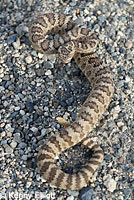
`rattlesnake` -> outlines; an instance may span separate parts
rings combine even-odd
[[[47,13],[42,16],[39,16],[32,24],[29,29],[29,37],[32,45],[34,49],[42,53],[50,54],[54,53],[58,54],[60,58],[64,63],[68,63],[73,57],[76,63],[89,80],[91,84],[92,90],[89,95],[85,102],[80,109],[77,117],[75,121],[68,127],[58,133],[56,133],[49,138],[41,148],[38,154],[37,159],[37,165],[43,178],[53,185],[63,189],[78,190],[87,185],[91,178],[93,174],[103,160],[104,156],[103,151],[93,140],[87,137],[87,134],[91,131],[103,114],[108,106],[111,100],[113,94],[114,86],[112,77],[111,73],[106,65],[97,56],[94,52],[96,47],[98,38],[92,31],[87,28],[78,25],[73,21],[71,17],[65,16],[64,14],[54,13]],[[78,143],[84,145],[93,150],[93,154],[89,161],[78,173],[74,174],[68,174],[61,170],[54,162],[55,157],[68,148]],[[57,38],[52,39],[48,36],[54,32],[58,34]]]

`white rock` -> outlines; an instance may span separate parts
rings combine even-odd
[[[5,124],[3,121],[0,125],[1,129],[2,128],[6,125]],[[1,118],[1,117],[0,116],[0,118]]]
[[[20,114],[23,115],[25,115],[25,111],[24,110],[20,110]]]
[[[14,41],[13,44],[14,49],[19,49],[20,47],[20,39],[18,38],[15,43]]]
[[[29,188],[31,186],[32,182],[28,181],[26,184],[26,187]]]
[[[51,70],[49,70],[45,72],[45,76],[46,75],[48,76],[52,74]]]
[[[18,106],[14,108],[15,111],[19,111],[20,109],[20,107]]]
[[[105,181],[104,184],[108,190],[108,191],[113,192],[114,192],[114,191],[116,188],[117,182],[109,176]]]
[[[48,88],[48,91],[53,94],[55,94],[56,90],[57,89],[52,88]]]
[[[12,133],[11,132],[7,132],[7,136],[10,137],[12,137]]]
[[[89,14],[89,10],[85,8],[84,13],[88,15]]]
[[[115,113],[113,114],[118,113],[122,110],[121,109],[119,105],[118,104],[117,106],[113,108],[112,113]]]
[[[122,31],[118,31],[118,35],[122,37],[124,37],[124,33]]]
[[[1,75],[0,73],[0,78],[3,78],[4,77],[4,73],[2,73]]]
[[[40,59],[43,58],[44,54],[40,53],[38,53],[38,56]]]
[[[3,73],[4,69],[2,68],[0,68],[0,74]]]
[[[68,198],[67,196],[67,200],[74,200],[74,197],[73,196],[69,196]]]
[[[125,79],[127,83],[131,81],[129,80],[131,80],[129,76],[126,76]]]
[[[17,142],[13,141],[10,143],[10,145],[13,149],[17,146]]]
[[[26,63],[28,64],[32,63],[32,57],[31,56],[27,56],[25,59]]]
[[[14,128],[11,127],[11,124],[7,124],[5,127],[6,130],[12,133],[14,132]]]
[[[5,152],[8,154],[12,154],[13,153],[13,149],[7,144],[5,146]]]

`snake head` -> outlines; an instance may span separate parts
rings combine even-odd
[[[69,63],[74,55],[75,51],[74,45],[72,41],[70,42],[63,44],[65,45],[60,46],[58,50],[58,54],[60,59],[63,63]]]

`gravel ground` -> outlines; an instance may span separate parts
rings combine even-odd
[[[134,50],[133,46],[134,42],[134,0],[109,0],[105,1],[55,0],[40,1],[36,0],[2,0],[0,4],[0,106],[0,199],[30,199],[85,200],[105,200],[110,199],[115,200],[134,200],[134,105]],[[56,117],[62,117],[69,121],[75,120],[77,111],[80,106],[84,101],[90,91],[90,85],[84,75],[82,74],[73,61],[63,66],[57,60],[55,56],[51,56],[47,57],[33,50],[28,39],[28,29],[30,22],[34,16],[46,10],[52,10],[71,15],[80,23],[85,22],[89,28],[93,29],[95,33],[99,34],[100,42],[97,52],[100,56],[106,60],[113,74],[115,85],[115,90],[113,98],[108,110],[104,114],[100,122],[91,133],[99,142],[104,150],[105,158],[101,166],[94,176],[93,181],[88,187],[78,191],[65,191],[52,187],[40,177],[36,164],[36,155],[41,144],[52,134],[56,131],[62,128],[58,123]],[[66,171],[68,166],[67,158],[72,159],[71,154],[77,154],[78,146],[70,151],[70,155],[65,154],[60,156],[61,159],[58,164],[63,165]]]

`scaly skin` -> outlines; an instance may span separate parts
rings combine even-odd
[[[107,108],[110,102],[113,95],[114,87],[113,81],[111,73],[106,65],[98,58],[94,52],[97,44],[97,39],[96,35],[86,28],[79,27],[73,22],[71,18],[64,16],[66,15],[55,13],[56,14],[48,13],[40,17],[34,22],[32,24],[29,31],[29,37],[33,48],[40,52],[47,54],[55,53],[59,54],[59,58],[66,63],[70,61],[74,57],[75,61],[91,83],[92,90],[85,102],[80,109],[77,117],[75,121],[68,127],[64,130],[51,136],[44,144],[41,148],[38,154],[38,161],[37,165],[43,178],[52,184],[58,187],[63,189],[78,190],[87,185],[96,169],[97,169],[103,160],[104,156],[102,150],[97,143],[96,145],[93,140],[87,137],[87,135],[93,128],[97,123]],[[62,152],[78,143],[84,145],[93,150],[93,154],[86,165],[76,174],[68,174],[64,172],[56,166],[54,162],[54,158]],[[60,37],[54,40],[50,40],[45,37],[53,31],[60,33]]]

